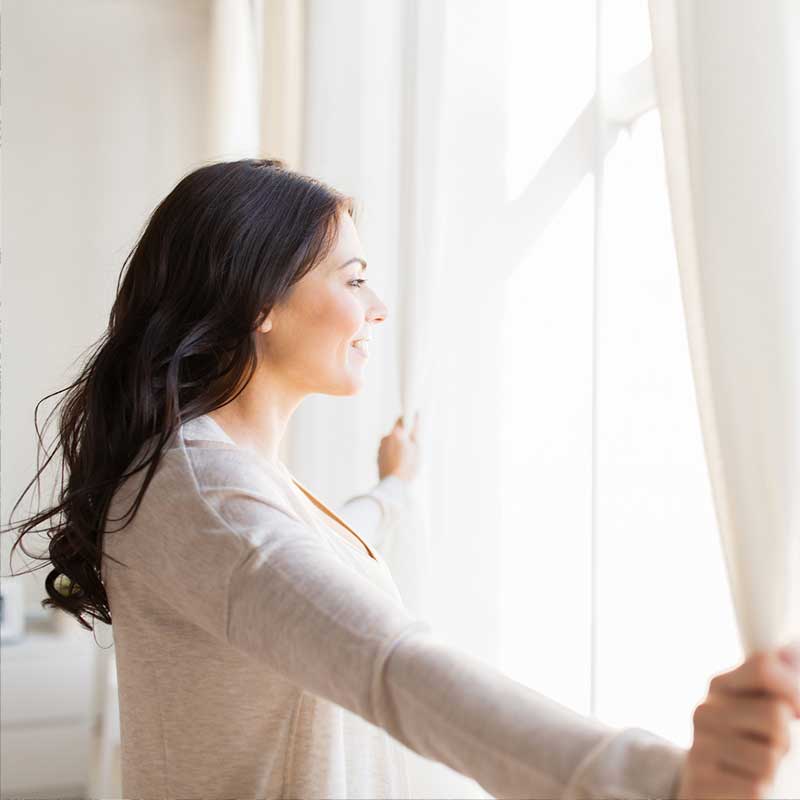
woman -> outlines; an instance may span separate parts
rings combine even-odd
[[[58,505],[25,521],[22,534],[51,519],[46,604],[71,612],[86,628],[85,613],[113,624],[121,716],[123,794],[127,797],[278,797],[409,797],[401,744],[473,778],[497,797],[760,797],[787,745],[789,717],[800,714],[797,676],[775,651],[760,654],[712,681],[707,699],[695,712],[695,740],[689,753],[637,727],[620,731],[569,710],[443,641],[406,609],[375,543],[416,473],[416,426],[408,434],[400,423],[381,443],[381,481],[372,493],[379,517],[361,508],[364,539],[296,480],[279,458],[279,446],[294,410],[308,394],[353,395],[363,384],[367,355],[363,342],[387,316],[386,307],[368,284],[350,198],[276,160],[245,160],[207,165],[184,177],[156,209],[126,263],[106,334],[69,391],[59,422],[66,476]]]

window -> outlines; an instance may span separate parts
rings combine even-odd
[[[510,2],[508,201],[527,193],[542,193],[531,203],[531,247],[506,277],[502,428],[503,466],[501,669],[581,713],[594,714],[610,724],[643,726],[687,748],[691,742],[691,711],[705,694],[710,676],[739,657],[736,629],[708,479],[693,384],[666,187],[659,116],[651,83],[647,82],[650,35],[646,0],[602,0],[584,0],[547,6],[516,0]],[[592,102],[598,69],[607,92],[611,147],[597,171],[592,138],[597,136]],[[553,196],[565,200],[551,209]]]

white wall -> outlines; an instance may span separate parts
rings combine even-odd
[[[2,10],[2,268],[2,407],[0,416],[2,487],[0,506],[4,526],[16,500],[35,472],[36,446],[33,413],[36,402],[74,378],[79,357],[105,330],[121,265],[151,211],[182,175],[199,165],[203,156],[208,12],[207,0],[4,0]],[[28,610],[39,609],[47,568],[24,577]],[[11,534],[3,534],[1,575],[8,575]],[[59,397],[40,406],[40,428]],[[27,562],[16,550],[12,568],[18,572]],[[27,503],[14,515],[17,519],[28,511]],[[46,442],[56,433],[52,424]]]

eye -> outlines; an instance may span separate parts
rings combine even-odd
[[[351,281],[350,280],[349,285],[353,286],[354,284],[359,289],[360,285],[367,282],[367,279],[355,279]]]

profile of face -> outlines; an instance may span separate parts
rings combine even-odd
[[[371,340],[376,325],[387,318],[388,308],[370,287],[366,275],[366,260],[352,217],[342,212],[338,217],[336,242],[327,257],[296,282],[285,301],[273,307],[259,329],[263,334],[259,349],[260,368],[268,369],[273,379],[279,376],[284,385],[302,394],[317,393],[333,395],[350,395],[358,392],[363,384],[369,349],[369,341],[353,344],[358,340]]]

